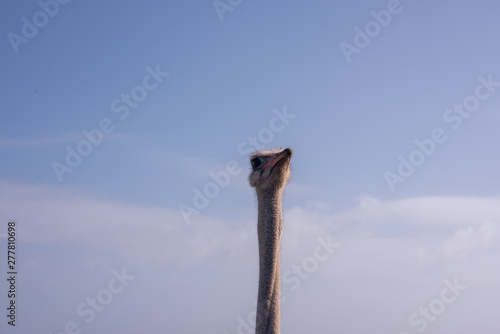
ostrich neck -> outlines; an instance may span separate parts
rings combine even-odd
[[[257,191],[258,205],[258,225],[259,263],[259,281],[256,326],[256,334],[280,334],[280,287],[281,283],[280,266],[280,243],[283,225],[282,216],[282,189],[274,191]]]

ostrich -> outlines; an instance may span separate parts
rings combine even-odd
[[[280,242],[283,228],[282,209],[282,196],[284,188],[290,177],[290,162],[293,151],[289,148],[284,149],[278,149],[258,151],[251,154],[250,159],[252,170],[249,176],[249,184],[256,189],[258,204],[258,222],[257,226],[259,250],[259,279],[256,324],[256,334],[280,334],[280,304],[281,300],[280,293],[281,289],[280,260]]]

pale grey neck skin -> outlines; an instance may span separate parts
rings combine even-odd
[[[290,160],[293,153],[291,149],[276,149],[255,152],[250,157],[252,171],[249,176],[250,185],[256,189],[258,204],[258,221],[257,225],[259,250],[259,280],[256,325],[255,334],[280,334],[280,328],[281,277],[280,270],[280,245],[283,227],[282,208],[282,199],[283,191],[290,177]]]
[[[280,260],[280,243],[283,229],[282,208],[282,188],[275,191],[257,191],[258,205],[258,224],[257,228],[258,232],[259,254],[259,278],[258,297],[256,327],[256,334],[280,334],[280,293],[281,289]]]

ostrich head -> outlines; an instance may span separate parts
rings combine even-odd
[[[250,155],[250,159],[252,170],[249,176],[249,181],[250,185],[258,190],[276,190],[284,187],[288,181],[291,175],[290,166],[290,162],[293,151],[289,148],[281,149],[263,150],[255,152]]]

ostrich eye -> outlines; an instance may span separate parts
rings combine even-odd
[[[254,169],[259,167],[260,165],[261,167],[262,162],[260,158],[253,158],[251,162],[252,166]]]

